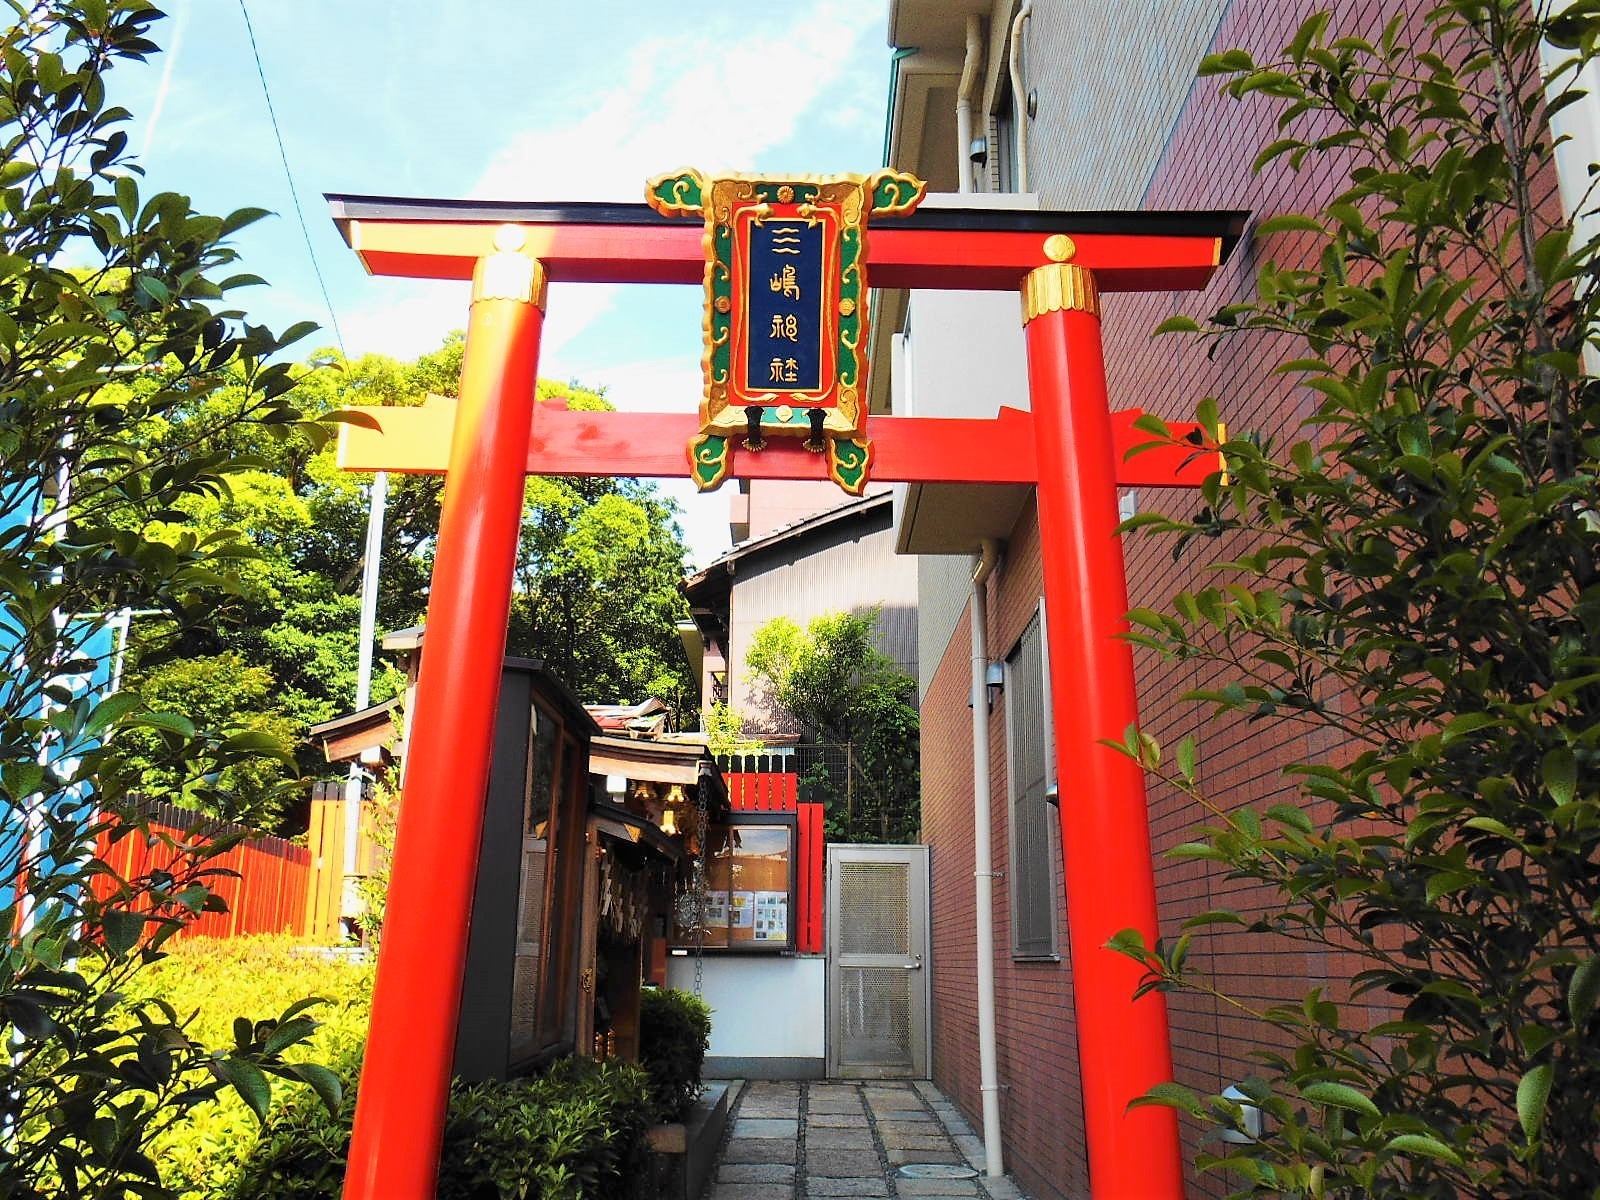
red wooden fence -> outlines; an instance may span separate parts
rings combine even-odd
[[[823,952],[824,938],[823,922],[825,882],[825,852],[824,805],[816,803],[797,804],[798,826],[797,866],[798,870],[796,948],[801,953],[819,954]]]
[[[256,933],[303,933],[312,865],[310,850],[284,840],[247,831],[254,835],[204,864],[207,869],[221,869],[238,874],[209,876],[207,886],[226,901],[228,912],[206,913],[186,925],[182,934],[223,938]],[[241,831],[243,827],[209,819],[204,814],[170,805],[153,803],[145,806],[151,836],[132,833],[113,843],[101,836],[97,856],[123,878],[132,878],[156,870],[174,869],[185,857],[158,837],[162,833],[180,840],[199,832],[212,837]],[[108,885],[102,880],[96,890],[104,894]]]
[[[725,776],[731,806],[734,811],[785,812],[797,812],[798,796],[798,777],[792,773],[768,772],[727,772]]]

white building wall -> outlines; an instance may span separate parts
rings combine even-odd
[[[917,573],[914,561],[894,554],[894,531],[886,525],[878,530],[856,524],[853,536],[842,536],[833,544],[814,549],[793,563],[776,563],[735,575],[730,601],[728,677],[731,707],[745,716],[747,729],[778,733],[791,733],[769,711],[760,692],[749,680],[746,656],[757,629],[776,616],[787,616],[803,627],[813,618],[832,612],[853,612],[875,607],[880,610],[879,645],[903,671],[915,672],[917,651]]]
[[[825,959],[820,956],[771,957],[708,955],[703,958],[703,997],[713,1010],[711,1039],[708,1051],[707,1077],[819,1078],[825,1070]],[[694,990],[695,960],[690,956],[674,956],[668,959],[668,986],[689,991]]]
[[[1011,292],[915,292],[908,304],[906,334],[900,335],[895,351],[896,384],[894,402],[896,413],[924,417],[995,417],[1001,407],[1029,408],[1025,352],[1019,297]],[[934,673],[957,627],[970,594],[968,561],[965,556],[927,555],[917,557],[919,697],[925,695]]]

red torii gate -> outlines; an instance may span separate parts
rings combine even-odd
[[[664,217],[642,204],[526,204],[329,196],[336,223],[372,274],[474,281],[459,401],[436,400],[421,408],[363,410],[372,422],[344,427],[340,460],[347,469],[447,473],[427,622],[430,642],[411,715],[407,775],[344,1196],[349,1200],[430,1200],[434,1197],[482,816],[494,722],[526,474],[690,476],[684,444],[699,426],[694,414],[573,412],[534,404],[546,282],[699,283],[706,264],[701,227]],[[1231,211],[1070,213],[926,209],[871,228],[870,279],[875,288],[1021,290],[1032,412],[1005,410],[994,420],[869,417],[876,480],[1037,484],[1059,777],[1075,783],[1060,809],[1090,1182],[1096,1200],[1177,1200],[1183,1195],[1181,1146],[1172,1109],[1126,1105],[1172,1073],[1166,1009],[1159,992],[1132,1000],[1142,968],[1103,946],[1120,929],[1135,928],[1154,944],[1157,916],[1143,773],[1135,762],[1097,743],[1121,737],[1138,716],[1131,649],[1119,637],[1128,605],[1115,490],[1119,486],[1197,486],[1218,459],[1171,446],[1125,457],[1148,438],[1132,429],[1137,412],[1112,412],[1107,401],[1098,293],[1202,288],[1242,233],[1247,214]],[[793,441],[774,439],[759,453],[739,456],[737,473],[750,478],[818,479],[818,458]]]

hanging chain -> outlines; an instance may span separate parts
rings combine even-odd
[[[696,818],[700,849],[692,873],[692,885],[694,889],[697,918],[693,932],[695,942],[694,957],[694,993],[697,998],[703,998],[704,976],[704,946],[709,929],[707,924],[708,910],[708,875],[707,866],[711,850],[710,831],[708,825],[707,777],[702,774],[696,793]]]
[[[708,863],[710,851],[710,833],[708,825],[707,785],[703,775],[697,790],[694,829],[699,848],[693,856],[688,881],[676,898],[674,905],[674,920],[679,929],[693,939],[694,969],[694,992],[697,997],[703,995],[705,941],[708,934]]]

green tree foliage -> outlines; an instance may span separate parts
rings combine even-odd
[[[704,724],[708,747],[713,754],[738,756],[759,754],[766,748],[760,739],[747,735],[744,730],[745,718],[725,703],[715,703],[705,713]]]
[[[146,770],[146,795],[212,811],[266,829],[293,833],[305,791],[300,775],[329,769],[305,740],[307,726],[349,710],[355,688],[360,581],[368,506],[365,478],[339,469],[328,440],[296,430],[275,438],[252,428],[233,428],[222,444],[254,465],[234,475],[226,492],[189,498],[182,503],[176,524],[154,530],[170,538],[192,528],[211,534],[234,529],[253,555],[239,567],[236,594],[210,621],[175,632],[158,615],[135,618],[129,658],[129,680],[144,691],[168,698],[174,710],[193,720],[228,710],[244,725],[271,736],[284,752],[277,768],[230,778],[210,803],[200,804],[159,769]],[[307,416],[326,416],[357,404],[416,403],[460,366],[459,338],[408,365],[374,354],[348,364],[330,352],[293,371],[293,401]],[[379,604],[380,629],[402,628],[422,620],[441,485],[434,477],[395,475],[390,478]],[[235,379],[195,411],[140,429],[150,445],[161,447],[185,440],[191,423],[214,420],[214,408],[229,404],[242,382]],[[396,670],[379,662],[372,693],[381,700],[398,693],[404,682]],[[150,737],[135,735],[129,749],[149,756]]]
[[[272,438],[241,429],[229,438],[229,447],[258,465],[233,477],[227,493],[188,499],[172,532],[241,530],[255,557],[240,566],[238,596],[212,623],[184,631],[179,661],[167,651],[147,666],[142,654],[146,630],[163,633],[160,621],[137,621],[130,677],[192,720],[227,709],[245,725],[277,739],[294,762],[225,781],[228,817],[272,830],[297,832],[305,790],[298,777],[329,770],[305,739],[307,726],[349,711],[356,686],[359,610],[370,477],[339,469],[332,445],[300,433]],[[681,712],[692,704],[687,661],[673,623],[688,612],[678,588],[684,552],[672,504],[640,480],[537,478],[529,479],[507,653],[543,660],[585,700],[633,702],[655,693]],[[464,343],[456,333],[441,348],[406,364],[375,353],[350,362],[327,350],[296,371],[293,397],[306,414],[324,416],[362,405],[412,405],[456,391]],[[423,622],[443,485],[438,476],[391,474],[381,555],[378,620],[379,633]],[[578,387],[540,381],[539,401],[588,410],[610,408],[601,395]],[[151,797],[193,804],[175,781],[151,769],[146,784]],[[380,662],[372,695],[380,702],[403,689],[403,677]],[[182,420],[144,429],[151,441],[162,446],[186,436]],[[211,404],[231,404],[236,382]]]
[[[219,779],[254,769],[275,744],[231,720],[201,727],[129,688],[112,697],[84,681],[111,674],[104,616],[121,608],[159,611],[169,632],[146,646],[151,662],[175,653],[185,631],[206,624],[241,584],[249,550],[233,533],[186,526],[185,505],[224,495],[243,464],[226,443],[239,430],[321,437],[288,400],[292,373],[274,360],[304,329],[279,336],[249,323],[224,297],[251,277],[226,274],[235,257],[225,239],[261,214],[247,209],[222,219],[194,212],[183,195],[145,192],[125,150],[127,113],[105,103],[108,72],[156,52],[148,33],[160,14],[141,0],[11,3],[11,21],[0,33],[0,291],[0,711],[0,923],[7,933],[0,965],[0,1127],[0,1194],[11,1198],[169,1196],[147,1151],[151,1138],[230,1086],[258,1113],[266,1111],[272,1074],[323,1084],[314,1066],[281,1057],[315,1029],[302,1000],[270,1020],[240,1019],[218,1050],[184,1034],[181,1017],[160,998],[129,999],[129,986],[179,927],[218,902],[208,891],[209,861],[226,843],[170,839],[157,848],[158,869],[123,879],[99,855],[102,842],[150,836],[130,801],[143,779],[125,746],[136,731],[151,732],[150,760],[199,800],[225,804]],[[141,431],[151,422],[184,423],[185,435],[153,447]]]
[[[917,685],[873,642],[879,613],[870,611],[823,614],[802,627],[786,616],[772,619],[756,630],[746,659],[751,678],[764,686],[770,703],[794,720],[807,740],[838,747],[838,756],[818,756],[803,778],[802,785],[819,788],[827,799],[827,833],[832,840],[892,843],[913,840],[920,826],[919,718],[914,703]]]
[[[653,695],[667,703],[681,723],[695,707],[695,691],[675,623],[689,616],[680,588],[685,550],[674,518],[675,505],[661,497],[653,484],[627,479],[545,478],[529,479],[509,634],[510,652],[540,659],[585,701],[634,703]]]
[[[1544,199],[1553,177],[1547,113],[1572,101],[1577,65],[1591,60],[1599,27],[1594,4],[1572,4],[1559,19],[1540,19],[1521,0],[1455,0],[1430,7],[1411,47],[1398,17],[1375,44],[1332,35],[1326,14],[1312,18],[1272,63],[1235,50],[1205,61],[1235,98],[1261,93],[1281,106],[1284,138],[1261,153],[1305,170],[1348,168],[1349,185],[1322,214],[1276,217],[1260,231],[1292,231],[1316,252],[1310,266],[1262,266],[1257,298],[1225,307],[1207,323],[1170,322],[1213,341],[1276,335],[1295,348],[1282,371],[1317,395],[1318,408],[1291,444],[1241,437],[1226,444],[1230,480],[1211,479],[1195,519],[1135,518],[1190,548],[1219,537],[1243,552],[1220,566],[1222,583],[1176,596],[1173,613],[1135,612],[1136,640],[1219,681],[1194,696],[1219,711],[1325,730],[1334,752],[1287,767],[1288,798],[1259,811],[1207,795],[1190,739],[1165,758],[1150,738],[1131,735],[1128,748],[1212,814],[1182,855],[1206,860],[1277,900],[1261,911],[1205,913],[1175,942],[1146,950],[1131,933],[1116,944],[1150,966],[1149,987],[1201,989],[1265,1024],[1260,1074],[1243,1088],[1266,1115],[1266,1132],[1201,1158],[1242,1182],[1237,1195],[1458,1198],[1569,1197],[1600,1195],[1600,665],[1599,386],[1584,376],[1579,358],[1596,314],[1595,244],[1581,245]],[[1265,1012],[1218,992],[1185,958],[1196,932],[1226,954],[1230,926],[1359,957],[1361,971]],[[1150,1098],[1237,1129],[1239,1106],[1167,1084]],[[1537,55],[1545,37],[1573,56],[1545,90]],[[1200,419],[1215,430],[1216,404],[1206,401]]]

